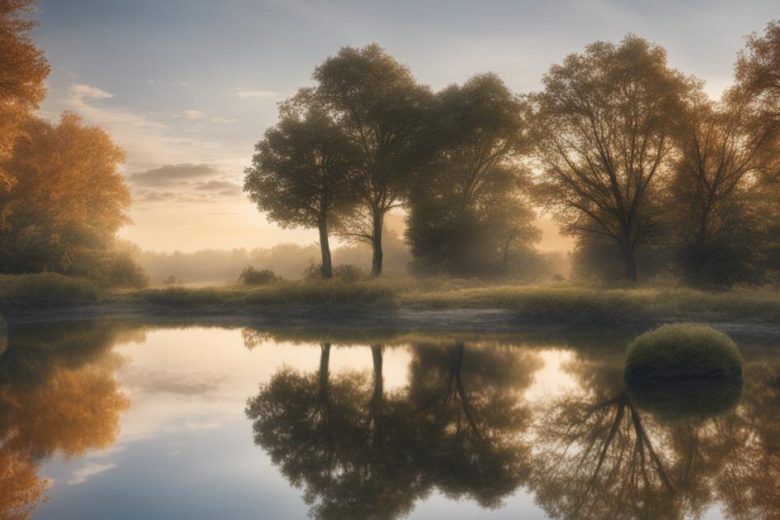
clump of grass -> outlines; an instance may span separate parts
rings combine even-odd
[[[720,380],[724,381],[741,379],[742,360],[737,346],[728,336],[705,325],[689,323],[679,323],[671,325],[665,325],[638,337],[629,345],[626,356],[625,371],[626,380],[631,384],[659,381],[663,382],[714,381]]]
[[[54,273],[39,273],[37,274],[11,275],[0,275],[0,306],[5,308],[69,306],[91,304],[100,300],[104,293],[96,284],[86,279],[70,277]]]

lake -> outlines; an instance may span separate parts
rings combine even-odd
[[[332,331],[298,327],[270,329],[237,326],[155,325],[117,320],[11,324],[0,367],[0,518],[71,519],[219,519],[372,518],[452,519],[645,518],[767,519],[780,517],[780,338],[771,332],[734,334],[743,356],[742,384],[702,388],[627,388],[622,376],[625,345],[642,330],[579,330],[552,327],[496,333]]]

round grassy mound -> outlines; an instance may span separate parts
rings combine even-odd
[[[735,343],[727,336],[705,325],[686,323],[662,326],[638,337],[628,347],[625,366],[625,379],[630,384],[645,384],[649,382],[670,382],[674,383],[712,381],[741,381],[741,356]]]

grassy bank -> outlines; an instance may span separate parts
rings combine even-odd
[[[471,281],[452,281],[436,279],[420,281],[409,278],[392,278],[351,282],[282,282],[256,287],[231,286],[200,288],[171,287],[136,290],[111,290],[98,287],[87,281],[51,274],[0,277],[0,313],[79,307],[102,307],[121,306],[146,311],[164,310],[176,312],[227,312],[239,309],[260,312],[270,309],[277,311],[294,308],[325,310],[353,309],[369,311],[375,309],[434,310],[457,309],[507,309],[526,319],[552,321],[597,321],[602,322],[683,320],[704,321],[731,321],[780,324],[780,292],[773,290],[743,289],[720,292],[708,292],[689,289],[660,288],[605,289],[597,287],[566,285],[486,285]]]

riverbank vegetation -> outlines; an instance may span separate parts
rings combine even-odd
[[[780,324],[780,292],[773,289],[737,288],[717,292],[671,287],[620,288],[562,283],[535,285],[486,284],[480,280],[432,278],[388,277],[378,280],[367,277],[351,281],[341,279],[323,280],[278,281],[261,285],[228,285],[196,288],[180,286],[134,289],[107,289],[89,281],[49,273],[40,275],[0,276],[0,312],[10,315],[20,312],[74,308],[91,310],[98,313],[119,309],[142,313],[151,312],[210,314],[222,312],[281,314],[290,311],[339,316],[340,321],[349,321],[351,316],[378,311],[443,311],[461,309],[497,309],[509,311],[521,319],[545,321],[552,323],[606,322],[641,323],[667,321],[738,322],[749,324]]]

